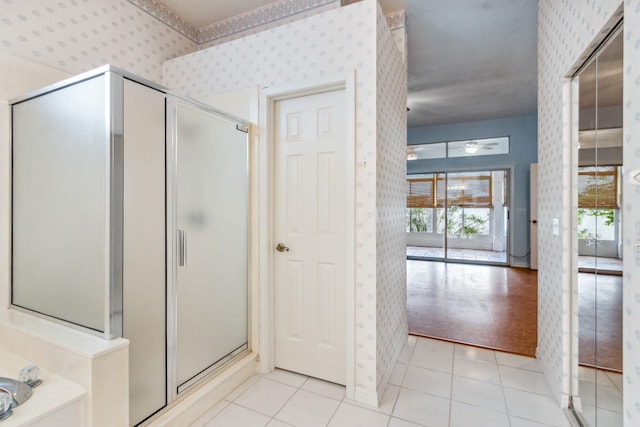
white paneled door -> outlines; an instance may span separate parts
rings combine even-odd
[[[275,201],[274,224],[275,359],[277,367],[342,384],[346,381],[346,192],[346,95],[344,89],[277,101],[275,107]]]

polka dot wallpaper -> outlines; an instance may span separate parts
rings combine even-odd
[[[406,110],[405,84],[406,72],[400,55],[389,47],[396,48],[388,30],[379,28],[386,23],[375,0],[365,0],[354,4],[283,25],[272,29],[205,49],[168,61],[164,66],[164,84],[196,98],[251,86],[272,87],[356,70],[356,206],[355,313],[356,319],[355,378],[356,394],[375,395],[379,381],[396,351],[393,333],[406,334],[406,325],[402,327],[404,295],[397,285],[404,282],[404,268],[399,265],[399,257],[391,252],[400,250],[403,233],[391,238],[392,231],[400,229],[399,222],[404,220],[404,210],[400,219],[390,217],[399,213],[398,204],[404,193],[404,159],[399,160],[400,150],[404,157],[405,129],[398,129]],[[376,123],[382,108],[389,108],[401,109],[388,117],[390,129],[384,129]],[[384,145],[391,157],[389,168],[378,164],[378,144]],[[381,254],[391,256],[390,262],[377,263]],[[387,217],[381,218],[377,209],[383,206]],[[377,328],[380,317],[390,322]],[[386,106],[382,107],[377,97],[380,93]],[[382,59],[376,59],[377,49],[382,51]],[[390,196],[397,189],[400,195]],[[391,77],[397,82],[386,82]]]
[[[107,64],[111,64],[156,82],[161,82],[162,63],[169,59],[194,51],[198,46],[191,40],[125,0],[62,0],[54,1],[18,0],[2,0],[0,18],[0,50],[73,74],[77,74]]]
[[[621,4],[619,0],[588,0],[581,2],[569,0],[539,0],[538,84],[539,158],[539,274],[538,356],[558,400],[570,394],[570,345],[571,341],[570,284],[570,232],[569,228],[571,199],[570,166],[571,151],[569,135],[565,132],[569,99],[567,76],[579,66],[594,49],[618,18],[617,13]],[[629,172],[640,168],[640,38],[640,0],[625,0],[624,5],[624,164],[625,177],[623,186],[624,273],[623,321],[624,325],[624,427],[640,426],[640,251],[635,246],[640,229],[640,186],[630,185]],[[554,236],[552,224],[554,218],[560,219],[560,234]]]
[[[623,228],[625,236],[623,243],[624,260],[623,333],[624,408],[625,427],[640,426],[640,248],[637,246],[640,242],[640,182],[630,180],[629,175],[637,175],[640,168],[640,0],[627,0],[624,4],[624,76],[623,127],[624,131],[623,142],[623,150],[625,178],[623,182]]]
[[[570,0],[544,0],[539,2],[538,89],[538,109],[539,213],[539,235],[538,306],[538,344],[537,353],[552,388],[559,401],[570,393],[570,299],[571,295],[570,246],[570,145],[569,136],[565,131],[564,113],[567,109],[566,83],[563,79],[581,56],[618,6],[618,1],[586,1],[583,5]],[[557,236],[552,232],[554,219],[559,221],[560,231]]]
[[[391,34],[405,31],[389,31],[383,16],[379,13],[377,27],[377,77],[376,90],[377,114],[376,118],[377,136],[377,181],[377,196],[376,200],[377,222],[376,234],[377,246],[376,262],[377,300],[377,360],[376,369],[378,389],[386,385],[393,369],[399,351],[402,347],[407,335],[406,300],[406,230],[405,222],[406,202],[406,133],[407,73],[402,52]],[[404,13],[399,23],[404,24]]]

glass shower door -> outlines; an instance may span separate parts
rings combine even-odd
[[[178,101],[177,108],[176,194],[177,254],[176,288],[177,300],[176,306],[177,340],[176,384],[178,393],[188,387],[204,374],[223,364],[230,357],[246,348],[248,329],[248,204],[249,200],[248,173],[248,134],[236,129],[236,122]]]

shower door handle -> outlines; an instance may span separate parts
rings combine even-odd
[[[179,244],[178,253],[178,260],[179,266],[187,266],[187,234],[185,230],[180,230],[179,228],[178,233],[178,246]]]

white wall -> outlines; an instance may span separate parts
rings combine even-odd
[[[376,262],[376,287],[377,357],[376,368],[378,396],[381,396],[393,371],[397,358],[408,334],[406,311],[406,234],[405,230],[406,200],[406,145],[407,137],[406,114],[407,92],[407,72],[403,56],[404,51],[400,51],[396,40],[392,38],[383,16],[378,13],[377,22],[377,36],[376,127],[377,131],[376,164],[376,211],[377,215],[376,234],[377,245]],[[394,32],[404,33],[404,28]]]
[[[124,0],[105,0],[95,1],[59,0],[54,2],[45,0],[5,0],[2,4],[0,24],[0,51],[22,57],[75,75],[108,63],[153,81],[160,82],[163,61],[185,54],[196,49],[195,43],[134,5]]]
[[[640,250],[633,245],[638,243],[640,230],[640,186],[631,185],[628,174],[640,170],[640,0],[626,0],[624,7],[624,90],[623,113],[624,141],[623,152],[625,176],[623,187],[624,200],[622,209],[624,213],[623,225],[624,239],[623,246],[624,257],[623,294],[623,326],[624,413],[625,427],[640,426]]]
[[[385,309],[395,333],[406,334],[406,326],[402,327],[403,310],[400,303],[404,298],[397,284],[403,282],[404,267],[398,267],[399,257],[394,257],[390,268],[384,263],[378,268],[378,257],[383,251],[398,246],[398,238],[380,241],[378,231],[379,209],[378,196],[384,192],[377,185],[377,179],[384,174],[384,182],[397,183],[392,176],[396,172],[403,182],[398,198],[388,201],[389,212],[395,212],[397,201],[404,196],[404,167],[398,163],[399,153],[392,154],[390,166],[378,165],[378,138],[384,138],[390,151],[400,144],[406,124],[403,120],[407,98],[402,99],[406,86],[401,83],[406,76],[397,51],[388,31],[380,28],[386,23],[375,0],[366,0],[349,6],[333,10],[276,28],[196,52],[167,62],[164,67],[164,84],[199,99],[218,93],[258,84],[262,88],[281,86],[356,71],[356,207],[355,314],[356,318],[355,345],[355,394],[375,399],[380,379],[396,349],[389,341],[392,333],[383,328],[378,336],[378,306]],[[393,106],[402,105],[401,112],[389,116],[395,131],[402,122],[402,129],[395,134],[389,130],[379,134],[377,124],[379,83],[386,86],[380,91]],[[380,231],[385,233],[404,221],[404,211],[400,219],[387,219]],[[378,43],[384,54],[382,59],[376,59]],[[382,340],[384,349],[379,361],[378,354]],[[378,79],[378,67],[386,67]],[[390,275],[396,275],[392,284],[387,281]],[[385,81],[395,75],[396,82]],[[377,279],[378,272],[386,279]],[[384,289],[377,293],[381,282]],[[404,146],[399,152],[404,156]]]
[[[568,127],[569,86],[564,77],[586,58],[585,54],[595,49],[598,39],[608,32],[606,24],[615,21],[614,11],[622,4],[619,0],[589,0],[578,4],[571,0],[539,0],[539,76],[538,103],[539,139],[539,272],[538,355],[557,400],[565,399],[570,392],[570,346],[571,340],[570,285],[571,281],[570,256],[571,238],[570,221],[571,209],[570,160],[571,150],[569,136],[566,131]],[[640,191],[625,177],[623,202],[625,241],[623,316],[624,404],[625,427],[640,425],[640,258],[633,246],[635,233],[639,229]],[[640,0],[627,0],[624,4],[624,162],[626,171],[640,168],[639,134],[640,130],[640,34]],[[560,235],[553,235],[552,218],[560,219]]]

